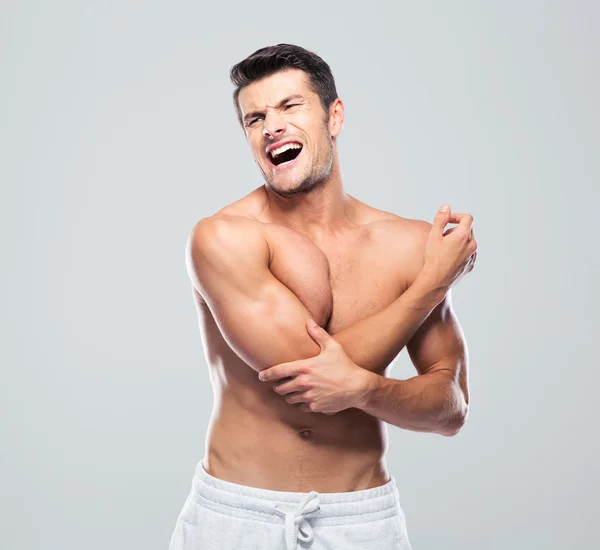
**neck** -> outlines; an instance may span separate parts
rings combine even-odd
[[[281,195],[275,192],[267,185],[263,185],[267,202],[266,210],[270,219],[274,222],[291,227],[309,236],[315,241],[322,240],[354,225],[351,219],[352,199],[344,190],[337,155],[335,155],[331,174],[327,181],[310,191],[288,195]]]

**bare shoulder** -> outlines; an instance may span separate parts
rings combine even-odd
[[[405,217],[362,204],[360,222],[364,229],[365,235],[372,247],[379,251],[379,254],[388,254],[392,257],[398,259],[409,286],[415,280],[423,265],[423,256],[428,236],[432,227],[430,222],[418,219]]]
[[[191,230],[187,242],[187,249],[191,254],[195,250],[216,253],[233,253],[238,254],[250,250],[255,251],[256,247],[268,246],[262,231],[261,224],[251,218],[222,212],[211,215],[200,219]]]
[[[191,280],[195,298],[200,302],[206,303],[206,298],[210,293],[201,281],[229,280],[236,273],[243,273],[247,280],[259,277],[262,266],[268,266],[270,259],[270,250],[259,223],[246,217],[219,213],[200,219],[190,231],[186,244],[185,255],[186,267]]]
[[[426,240],[432,226],[430,222],[418,219],[405,217],[361,203],[360,207],[361,211],[360,222],[380,239],[411,246],[424,246]]]
[[[236,201],[235,203],[228,205],[211,215],[204,217],[197,221],[189,233],[186,245],[186,257],[189,264],[195,264],[199,266],[203,263],[216,261],[225,265],[231,262],[243,262],[244,258],[253,259],[259,259],[263,257],[268,260],[270,256],[268,242],[265,237],[262,224],[246,213],[247,209],[242,206],[244,202]]]
[[[192,229],[190,236],[200,238],[205,234],[210,237],[217,236],[227,236],[227,231],[249,231],[247,237],[251,239],[256,238],[256,234],[260,232],[262,227],[253,214],[259,199],[260,191],[259,187],[245,196],[223,207],[216,212],[199,220]]]
[[[258,217],[262,208],[264,208],[264,186],[259,186],[244,196],[225,206],[215,213],[214,216],[240,218],[245,218],[249,220],[259,221]]]

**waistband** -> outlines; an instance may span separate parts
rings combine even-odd
[[[271,523],[281,522],[281,517],[285,518],[286,523],[299,524],[306,517],[314,518],[313,525],[343,525],[376,521],[396,515],[400,506],[397,486],[393,475],[385,485],[358,491],[330,493],[308,492],[288,492],[263,489],[237,484],[214,477],[205,470],[201,461],[196,468],[190,497],[200,505],[218,512],[233,516]]]

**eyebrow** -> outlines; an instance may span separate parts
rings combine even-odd
[[[286,97],[279,102],[276,106],[276,108],[280,108],[286,103],[292,100],[297,99],[304,99],[303,95],[298,94],[294,94]],[[264,111],[254,111],[247,113],[244,117],[244,122],[246,122],[250,119],[257,116],[264,115]]]

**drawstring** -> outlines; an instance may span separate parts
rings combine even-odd
[[[275,505],[274,512],[285,518],[285,537],[288,550],[296,550],[298,538],[304,542],[312,542],[314,535],[313,530],[305,517],[320,510],[319,499],[319,493],[311,490],[300,502],[296,509],[286,513],[286,512],[278,508],[279,505]]]

